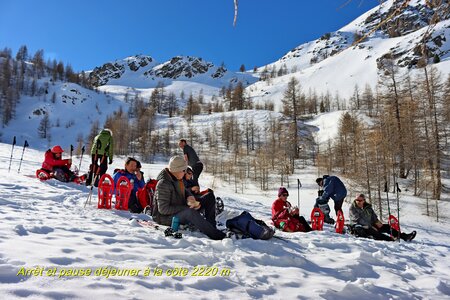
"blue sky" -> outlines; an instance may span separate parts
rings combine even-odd
[[[8,47],[12,49],[14,54],[21,45],[26,45],[31,53],[42,48],[47,58],[53,58],[71,64],[76,71],[89,70],[106,62],[137,54],[145,54],[151,56],[161,63],[177,55],[188,55],[201,57],[216,64],[224,63],[231,70],[238,70],[242,63],[248,69],[273,62],[298,45],[317,38],[327,32],[335,31],[378,4],[378,0],[354,0],[341,8],[349,0],[239,0],[239,11],[237,23],[233,28],[234,5],[232,0],[79,0],[75,1],[61,0],[0,0],[0,48]]]

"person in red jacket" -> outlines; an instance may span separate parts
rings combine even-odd
[[[78,176],[70,170],[72,162],[72,159],[62,159],[62,154],[64,151],[59,145],[55,145],[50,149],[45,152],[45,158],[42,164],[42,168],[37,172],[37,176],[42,179],[49,179],[42,176],[48,176],[56,179],[63,182],[73,182],[80,183],[84,181],[86,177],[86,175]],[[40,177],[41,171],[45,171],[48,175],[41,175]]]
[[[299,210],[297,207],[293,207],[287,200],[289,193],[285,187],[280,187],[278,191],[278,197],[272,205],[272,220],[275,226],[280,229],[287,232],[308,232],[312,230],[308,223],[303,217],[299,215]]]

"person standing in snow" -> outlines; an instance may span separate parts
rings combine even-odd
[[[203,164],[200,160],[195,150],[189,145],[188,145],[186,140],[184,139],[180,139],[179,142],[179,146],[183,151],[185,161],[187,162],[189,166],[193,169],[194,177],[197,181],[198,180],[200,175],[202,172],[203,168]]]
[[[69,182],[82,183],[86,179],[86,175],[78,176],[70,170],[72,162],[72,159],[62,159],[62,154],[64,151],[61,146],[55,145],[50,149],[45,152],[45,158],[41,169],[37,171],[37,175],[40,179],[39,171],[42,170],[49,175],[54,178],[60,181],[65,182]]]
[[[192,224],[211,239],[220,240],[226,236],[225,233],[216,228],[215,213],[215,206],[213,202],[203,204],[196,200],[192,194],[185,186],[183,182],[183,178],[187,168],[187,164],[182,156],[173,156],[170,160],[167,168],[164,168],[157,177],[158,183],[156,187],[152,217],[155,222],[162,225],[170,226],[174,216],[178,216],[180,224]],[[204,217],[200,212],[200,208],[205,210]]]
[[[101,130],[98,135],[94,138],[93,143],[91,148],[91,152],[92,162],[90,166],[90,170],[86,181],[86,185],[91,185],[92,180],[96,173],[98,168],[100,168],[99,173],[94,184],[97,188],[98,181],[102,175],[106,173],[108,166],[107,167],[108,162],[107,158],[109,158],[109,164],[112,164],[113,160],[113,152],[114,148],[112,130],[104,128],[106,129]]]
[[[114,185],[117,190],[117,184],[121,176],[125,176],[130,182],[133,186],[133,190],[130,194],[130,197],[128,201],[128,208],[130,212],[135,213],[141,213],[144,208],[140,204],[138,200],[137,195],[138,190],[145,187],[145,181],[143,177],[143,174],[137,166],[141,163],[134,158],[128,157],[125,163],[125,169],[116,169],[113,175]]]
[[[338,177],[334,176],[325,175],[316,179],[316,182],[322,190],[319,190],[319,196],[316,200],[314,207],[319,207],[325,215],[324,222],[330,224],[334,224],[334,219],[330,217],[330,208],[328,204],[329,199],[332,198],[334,201],[334,209],[337,216],[338,211],[342,209],[342,207],[344,200],[347,195],[347,189],[343,183]]]
[[[285,187],[280,187],[278,191],[278,197],[272,205],[272,220],[275,226],[275,227],[287,232],[307,232],[312,231],[310,226],[303,216],[300,216],[298,207],[292,207],[291,203],[287,201],[289,194]]]
[[[393,241],[399,236],[397,230],[393,229],[387,224],[383,224],[378,218],[371,205],[364,200],[366,200],[364,194],[359,194],[353,202],[349,210],[350,223],[356,236],[368,238],[372,238],[376,240]],[[400,238],[406,241],[410,241],[414,239],[416,235],[416,231],[412,231],[410,234],[400,233]],[[392,234],[392,237],[385,234]]]

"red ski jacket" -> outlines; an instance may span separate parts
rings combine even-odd
[[[56,159],[50,149],[45,152],[45,159],[43,163],[42,164],[42,169],[48,170],[52,172],[55,167],[60,167],[67,166],[70,170],[71,164],[68,159]]]
[[[291,215],[290,211],[291,205],[288,201],[285,201],[279,198],[274,201],[272,205],[272,220],[276,228],[282,229],[284,231],[292,232],[301,231],[305,231],[303,226],[295,216]],[[284,226],[281,226],[281,223],[284,223]]]

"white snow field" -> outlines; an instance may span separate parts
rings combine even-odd
[[[324,231],[307,233],[285,233],[277,231],[276,235],[287,239],[283,240],[274,238],[267,241],[248,239],[238,240],[227,238],[221,241],[210,240],[199,232],[183,231],[183,239],[166,238],[161,230],[142,227],[129,218],[150,219],[145,215],[135,215],[122,211],[96,209],[96,188],[92,203],[83,207],[89,191],[88,187],[52,180],[41,182],[33,177],[34,171],[40,167],[45,152],[31,149],[26,149],[20,173],[17,172],[22,148],[16,146],[10,172],[8,172],[11,145],[0,143],[0,168],[3,174],[0,179],[0,292],[2,299],[257,299],[450,299],[449,259],[450,247],[448,212],[449,200],[440,202],[441,221],[437,223],[434,218],[423,215],[425,200],[401,194],[401,226],[406,233],[417,229],[417,238],[411,242],[387,242],[362,239],[334,233],[332,227],[326,226]],[[221,223],[245,210],[270,223],[270,206],[275,199],[278,186],[274,183],[270,192],[262,192],[255,187],[249,186],[244,194],[235,194],[231,185],[216,179],[214,187],[215,194],[225,200],[225,211],[217,218]],[[292,176],[289,189],[291,203],[296,205],[300,194],[300,212],[308,219],[316,196],[315,170],[311,167],[299,170]],[[165,164],[143,164],[146,178],[154,178]],[[201,177],[202,186],[209,187],[214,178],[205,172]],[[116,158],[109,171],[122,166],[125,158]],[[88,170],[88,156],[83,159],[81,170]],[[296,178],[301,178],[303,186],[298,195]],[[348,202],[343,211],[348,215]],[[74,157],[74,163],[78,164],[78,158]]]

